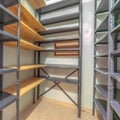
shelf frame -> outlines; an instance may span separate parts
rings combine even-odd
[[[55,84],[53,86],[42,94],[41,93],[40,97],[47,93],[48,92],[56,86],[72,101],[77,107],[78,109],[78,117],[81,117],[81,95],[82,91],[81,87],[82,81],[82,50],[83,42],[82,44],[83,35],[82,37],[83,31],[83,21],[82,4],[82,0],[79,0],[79,11],[73,12],[75,13],[70,13],[68,12],[67,14],[58,16],[56,17],[50,17],[52,18],[42,20],[41,17],[39,17],[41,22],[45,25],[53,24],[69,20],[78,19],[79,23],[78,32],[78,36],[72,37],[71,39],[71,36],[67,36],[70,38],[65,37],[53,38],[48,39],[45,41],[36,42],[40,45],[39,46],[42,44],[58,42],[70,40],[78,40],[79,42],[78,46],[80,47],[78,48],[71,49],[73,48],[67,49],[69,48],[61,49],[48,49],[44,51],[39,51],[38,55],[39,59],[39,63],[41,58],[40,53],[42,52],[46,52],[63,51],[78,51],[78,68],[77,66],[78,75],[77,73],[78,83],[76,84],[77,88],[77,93],[78,99],[77,97],[77,102],[76,102],[67,94],[65,90],[63,90],[59,84],[64,81],[60,79],[58,80],[60,81],[56,81],[57,78],[54,78],[50,80]],[[68,1],[57,2],[54,7],[53,9],[51,4],[49,7],[48,5],[48,9],[46,8],[47,9],[42,8],[43,12],[40,10],[39,11],[40,16],[42,14],[43,16],[46,12],[48,13],[52,11],[57,9],[61,9],[63,5],[63,7],[67,7],[68,3],[70,5],[69,7],[74,5],[74,1],[75,2],[75,5],[78,4],[78,0],[75,1],[70,0]],[[58,66],[54,65],[51,69],[55,68],[64,69],[65,69],[66,66],[62,67],[60,65]],[[60,27],[56,29],[58,33],[59,32],[62,32],[70,29],[66,28],[65,29],[67,30],[61,29]],[[43,69],[41,70],[45,73],[44,74],[50,77],[48,72]],[[53,28],[50,32],[50,34],[56,32],[54,28],[54,31]],[[67,76],[71,76],[75,71],[72,71],[74,72]],[[40,73],[38,69],[38,73],[40,76]],[[75,26],[75,30],[77,27],[78,26]],[[44,33],[47,34],[49,33]],[[50,66],[45,66],[48,67]],[[67,84],[67,79],[66,82]]]
[[[11,21],[4,21],[2,24],[1,22],[0,33],[2,36],[0,42],[0,92],[1,90],[0,97],[0,120],[3,120],[3,114],[2,116],[3,109],[9,105],[14,102],[16,102],[16,120],[19,120],[19,90],[20,74],[19,68],[20,64],[20,11],[21,13],[20,2],[22,1],[18,0],[19,1],[15,0],[13,0],[15,1],[10,4],[12,5],[8,4],[4,6],[1,5],[5,3],[0,3],[0,9],[1,9],[8,14],[8,18],[10,16],[15,19]],[[4,68],[3,65],[3,48],[4,42],[10,42],[13,41],[17,41],[17,67],[15,68]],[[12,72],[16,72],[16,93],[17,93],[15,97],[14,95],[3,92],[3,74],[7,73],[11,73]],[[17,22],[17,32],[18,34],[16,36],[5,31],[3,27],[7,24],[7,25],[12,23],[16,22]],[[4,7],[10,7],[11,6],[17,4],[18,2],[18,17],[11,12],[6,8]],[[11,2],[10,0],[9,3]]]
[[[18,17],[6,8],[1,4],[0,5],[0,11],[4,11],[6,15],[7,14],[10,18],[11,17],[14,19],[12,20],[4,22],[3,20],[3,23],[0,24],[4,25],[14,22],[12,23],[17,22],[18,22]]]

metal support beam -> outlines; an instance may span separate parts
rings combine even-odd
[[[36,103],[36,89],[34,87],[33,92],[33,103]]]
[[[3,44],[4,43],[0,42],[0,70],[3,66]],[[0,91],[4,90],[3,89],[3,75],[0,75]],[[2,120],[2,111],[0,111],[0,120]]]
[[[114,71],[114,60],[111,55],[112,50],[113,52],[114,46],[114,41],[111,34],[112,28],[114,27],[113,24],[114,26],[113,21],[113,17],[111,13],[111,9],[113,4],[111,3],[114,1],[108,0],[109,2],[109,15],[108,13],[109,18],[108,23],[109,27],[108,25],[109,30],[108,41],[108,54],[109,52],[108,57],[108,73],[109,71],[108,78],[108,93],[107,108],[107,120],[113,120],[113,111],[111,107],[111,100],[113,100],[114,92],[114,87],[113,82],[111,76],[111,75]]]
[[[17,95],[16,108],[16,120],[19,120],[20,119],[19,114],[19,108],[20,110],[19,106],[19,102],[20,90],[20,32],[21,34],[20,30],[21,32],[20,26],[21,28],[20,24],[20,20],[21,16],[20,18],[21,14],[21,7],[20,3],[21,5],[21,0],[18,0],[18,22],[17,26],[18,24],[17,28],[18,26],[17,31],[18,35],[17,38],[18,36],[17,49],[17,70],[18,68],[17,75],[17,82],[16,80],[17,87],[16,85],[17,89]]]
[[[56,87],[56,84],[54,84],[54,85],[44,92],[38,97],[41,97],[45,94],[47,93],[55,87]],[[57,83],[57,84],[61,84],[59,83],[61,82]]]
[[[3,67],[3,44],[0,40],[0,69],[4,68]],[[0,75],[0,91],[4,90],[3,89],[3,82],[2,75]]]
[[[49,74],[42,68],[41,69],[49,78]]]
[[[79,50],[78,63],[79,67],[78,76],[78,117],[81,117],[81,101],[82,87],[81,89],[82,85],[82,54],[83,40],[83,11],[82,4],[82,0],[79,0],[79,34],[78,32],[79,36]]]
[[[38,85],[37,88],[37,99],[39,99],[40,91],[40,85]]]
[[[76,106],[78,106],[76,102],[67,94],[64,90],[58,83],[54,81],[54,82],[59,89],[72,101]]]
[[[65,77],[66,79],[72,75],[77,71],[79,70],[77,69],[75,70],[69,74]]]
[[[96,81],[96,57],[94,57],[94,76],[93,89],[93,105],[92,114],[95,115],[95,100],[94,102],[96,91],[96,87],[95,89]],[[95,17],[94,22],[94,43],[96,43],[96,36],[95,32],[96,26],[96,13],[95,15],[96,11],[96,8],[97,2],[98,1],[94,0],[95,5],[94,6],[94,16],[95,14],[94,19]],[[94,47],[94,56],[96,56],[96,44]]]

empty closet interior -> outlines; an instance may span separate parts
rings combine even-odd
[[[70,111],[74,110],[75,118],[70,118],[76,120],[116,120],[120,120],[120,86],[119,61],[120,49],[119,45],[120,17],[120,0],[1,0],[0,3],[0,120],[23,120],[22,114],[25,113],[27,117],[29,109],[25,109],[32,105],[36,107],[31,110],[31,114],[37,107],[41,105],[42,110],[46,112],[48,105],[44,110],[42,106],[46,100],[46,105],[52,101],[50,105],[52,110],[56,110],[51,116],[57,115],[57,112],[60,112],[61,117],[57,120],[61,120],[62,114],[62,109],[58,111],[55,105],[72,106],[73,109],[67,112],[66,114],[72,113]],[[39,112],[35,112],[30,119],[40,120],[45,119],[44,117],[37,117],[36,114],[40,114],[42,116]],[[64,120],[68,120],[63,116]],[[90,115],[92,117],[86,117]]]

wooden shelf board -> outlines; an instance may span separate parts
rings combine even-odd
[[[74,41],[69,41],[59,42],[55,42],[55,48],[77,48],[79,45],[78,40]]]
[[[31,65],[21,66],[20,69],[21,71],[26,70],[33,69],[46,67],[46,65],[43,65],[40,64],[36,65]]]
[[[28,26],[24,23],[22,21],[20,22],[21,24],[21,39],[24,39],[30,41],[41,41],[45,40],[44,37],[43,37],[40,35],[35,31]],[[4,28],[4,30],[5,30],[16,35],[17,35],[17,23],[13,23],[15,24],[6,25]]]
[[[55,52],[55,56],[78,56],[78,52],[76,51],[72,51],[74,52]]]
[[[29,50],[38,50],[36,51],[44,50],[44,48],[40,47],[29,42],[21,39],[20,42],[20,46],[22,49]],[[10,47],[15,47],[16,49],[17,45],[17,42],[5,42],[4,45]]]
[[[28,0],[30,4],[33,8],[38,9],[46,6],[45,0]]]
[[[46,80],[43,78],[32,78],[21,82],[20,85],[20,96],[21,96],[28,92],[39,85]],[[5,90],[3,91],[11,94],[16,95],[16,85],[12,85],[14,86],[11,86],[7,88],[3,89]]]
[[[37,32],[45,31],[45,27],[30,13],[25,7],[22,3],[21,5],[21,21],[22,21],[27,25]],[[9,8],[10,12],[11,10],[16,16],[18,14],[18,10],[17,12],[18,8],[18,5],[16,5]]]
[[[34,65],[21,65],[20,70],[21,71],[33,69],[39,68],[43,68],[47,66],[46,65],[38,64]],[[16,66],[5,66],[5,68],[16,68]]]

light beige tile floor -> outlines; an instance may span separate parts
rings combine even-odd
[[[89,113],[84,111],[82,111],[82,115],[81,118],[78,118],[77,115],[77,108],[72,105],[68,104],[63,104],[61,101],[61,103],[57,101],[56,103],[56,101],[44,98],[45,99],[40,100],[42,101],[39,100],[36,104],[32,105],[24,111],[23,111],[21,115],[21,119],[19,120],[98,120],[97,117],[93,116]]]

